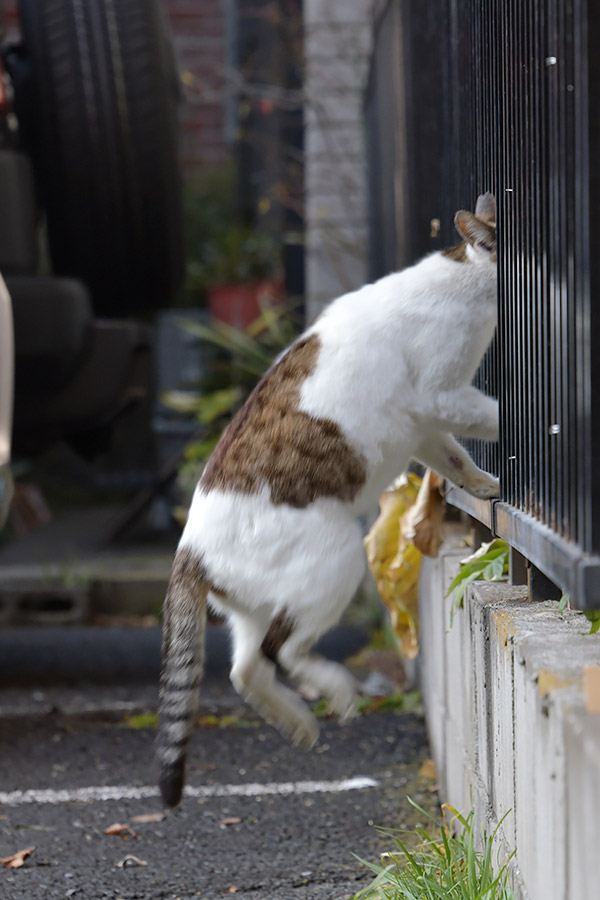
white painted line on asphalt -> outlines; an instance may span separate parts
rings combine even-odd
[[[336,793],[376,787],[378,782],[368,777],[355,777],[353,778],[330,781],[310,781],[271,783],[252,783],[194,786],[187,786],[184,791],[184,796],[194,798],[241,796],[251,797],[269,795],[282,795],[325,793]],[[75,802],[97,802],[146,799],[159,796],[158,788],[151,786],[139,786],[100,786],[58,790],[48,789],[35,789],[0,792],[0,805],[13,806],[28,804],[59,804]]]

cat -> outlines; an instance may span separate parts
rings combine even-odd
[[[232,640],[231,682],[252,707],[295,744],[310,748],[318,738],[318,723],[299,695],[276,679],[276,667],[327,697],[332,711],[344,721],[355,712],[355,681],[343,666],[309,654],[314,642],[339,620],[364,575],[363,536],[357,518],[375,508],[380,494],[415,458],[479,499],[498,496],[498,480],[477,467],[453,435],[495,441],[498,437],[498,404],[470,384],[496,328],[497,265],[494,196],[486,193],[478,198],[474,214],[460,209],[454,221],[463,242],[449,249],[432,253],[413,266],[337,298],[275,362],[225,430],[198,483],[175,558],[165,600],[158,747],[161,793],[166,806],[176,806],[182,795],[185,757],[203,669],[206,602],[228,619]]]

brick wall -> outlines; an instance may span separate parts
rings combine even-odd
[[[226,39],[225,0],[164,0],[173,33],[177,58],[185,90],[186,100],[182,110],[182,159],[186,171],[192,173],[222,160],[227,152],[225,133],[225,95]],[[16,0],[0,0],[1,27],[4,31],[17,26]]]
[[[225,74],[226,52],[224,0],[165,0],[166,6],[174,36],[176,52],[187,97],[182,120],[183,132],[182,149],[184,166],[188,172],[222,161],[226,153],[225,128]]]

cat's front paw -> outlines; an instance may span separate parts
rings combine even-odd
[[[465,485],[465,489],[474,496],[480,499],[494,499],[499,497],[499,479],[489,475],[484,478],[478,478]]]

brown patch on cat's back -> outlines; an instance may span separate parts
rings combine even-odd
[[[467,254],[467,245],[466,240],[458,244],[441,251],[441,255],[448,259],[458,262],[464,263],[469,261]]]
[[[272,503],[303,508],[320,497],[334,497],[347,501],[353,500],[366,480],[366,463],[346,439],[338,425],[330,419],[316,418],[299,410],[300,390],[303,383],[315,370],[321,345],[319,337],[314,334],[299,341],[269,370],[225,431],[205,469],[200,482],[204,489],[234,490],[244,494],[256,494],[266,485],[270,487]]]

